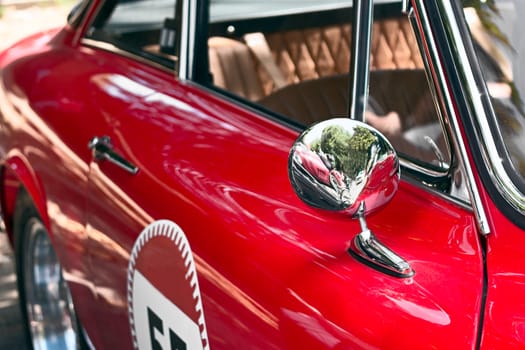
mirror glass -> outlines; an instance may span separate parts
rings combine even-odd
[[[368,214],[388,203],[397,190],[399,182],[399,161],[395,151],[390,143],[379,131],[364,123],[347,118],[335,118],[315,124],[303,132],[294,143],[289,156],[289,177],[295,191],[304,202],[314,207],[340,212],[346,215],[354,215],[362,202],[364,205],[364,214]]]

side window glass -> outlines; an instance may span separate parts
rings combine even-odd
[[[523,45],[523,26],[520,15],[525,14],[525,5],[523,1],[514,0],[497,2],[493,6],[483,5],[477,7],[465,7],[464,12],[477,58],[490,95],[495,115],[494,124],[491,131],[496,136],[495,141],[499,144],[495,162],[511,165],[506,170],[523,185],[525,180],[525,150],[523,141],[525,137],[525,74],[523,68],[523,57],[525,57],[525,45]],[[510,161],[501,161],[507,157]]]
[[[330,0],[321,6],[316,2],[307,2],[297,0],[282,2],[242,2],[212,1],[210,5],[210,18],[208,43],[210,72],[213,85],[305,125],[333,116],[347,116],[349,88],[349,79],[348,75],[350,60],[352,9],[348,7],[348,1],[338,0]]]
[[[152,61],[170,68],[176,69],[180,47],[181,7],[182,0],[110,0],[103,3],[95,19],[86,34],[86,38],[107,43],[120,50]]]
[[[370,97],[367,115],[367,122],[382,131],[393,144],[400,156],[417,164],[443,172],[447,171],[451,161],[450,152],[440,121],[439,112],[434,103],[416,38],[408,18],[398,12],[394,15],[377,10],[374,20],[371,50]]]
[[[272,2],[235,2],[235,8],[228,1],[211,1],[210,14],[208,49],[211,84],[232,94],[252,102],[306,126],[319,121],[333,117],[347,116],[350,82],[349,72],[352,43],[352,10],[346,1],[331,0],[321,6],[307,6],[302,1]],[[371,59],[370,98],[367,116],[367,122],[379,129],[389,138],[400,155],[412,162],[435,170],[446,171],[450,163],[450,155],[433,101],[418,46],[408,18],[400,12],[399,4],[383,4],[375,5]]]

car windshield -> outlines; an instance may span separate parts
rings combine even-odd
[[[497,130],[491,130],[504,147],[499,150],[497,157],[505,163],[507,159],[511,159],[507,168],[511,177],[518,179],[517,183],[523,184],[525,179],[525,107],[524,103],[525,93],[525,67],[522,63],[525,59],[525,38],[523,34],[525,30],[523,19],[525,15],[525,0],[466,0],[464,11],[481,68],[491,99],[497,126]],[[522,194],[525,189],[521,188]]]

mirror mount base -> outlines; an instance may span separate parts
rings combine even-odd
[[[372,232],[368,228],[366,224],[364,203],[362,201],[356,214],[359,219],[361,226],[362,232],[357,235],[351,242],[348,251],[351,255],[359,261],[377,270],[392,276],[400,278],[405,278],[412,277],[415,273],[409,264],[404,259],[380,242]]]

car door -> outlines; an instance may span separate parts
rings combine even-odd
[[[152,60],[149,51],[134,52],[125,45],[145,39],[141,49],[151,48],[140,15],[119,17],[118,12],[99,12],[110,18],[95,23],[82,42],[102,62],[98,73],[88,78],[95,86],[101,131],[92,138],[93,160],[90,164],[87,197],[87,224],[92,276],[98,301],[93,306],[102,335],[95,345],[101,348],[125,348],[146,345],[152,348],[274,349],[337,348],[445,348],[451,343],[474,349],[478,334],[482,301],[482,252],[475,218],[468,203],[451,193],[450,177],[462,166],[440,159],[437,167],[428,162],[404,162],[402,181],[392,202],[368,219],[369,228],[391,249],[408,261],[416,274],[408,278],[392,277],[354,259],[348,252],[349,241],[362,229],[357,221],[320,212],[305,205],[294,193],[288,179],[288,154],[303,125],[278,108],[288,101],[280,99],[279,90],[266,68],[248,61],[253,55],[236,36],[225,35],[233,29],[249,32],[253,28],[264,28],[265,20],[285,23],[294,31],[298,26],[310,32],[335,12],[351,25],[350,2],[333,2],[328,12],[292,4],[243,3],[232,9],[227,2],[211,3],[209,22],[207,3],[182,2],[183,17],[149,3],[149,7],[169,16],[162,24],[160,32],[180,32],[180,44],[173,46],[162,39],[163,53]],[[323,92],[334,88],[329,77],[322,79],[313,75],[309,81],[292,84],[292,89],[319,83]],[[267,76],[269,83],[259,88],[244,84],[247,74]],[[120,50],[108,50],[108,25],[114,17],[119,35],[109,41]],[[377,24],[388,28],[398,25],[389,15],[396,4],[379,9],[387,21]],[[124,11],[146,11],[139,1],[121,4]],[[174,72],[163,65],[165,57],[176,67]],[[123,19],[137,19],[132,29]],[[347,28],[342,30],[342,41],[349,39]],[[277,32],[285,37],[301,35]],[[303,48],[296,40],[292,48]],[[218,61],[221,71],[211,66]],[[119,39],[134,38],[127,44]],[[233,56],[235,65],[226,65]],[[298,57],[279,50],[284,56]]]

